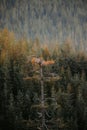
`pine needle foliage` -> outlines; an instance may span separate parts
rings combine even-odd
[[[43,70],[44,77],[44,84],[46,104],[46,124],[49,130],[55,130],[59,129],[64,130],[79,130],[81,129],[86,130],[87,128],[87,71],[87,56],[85,52],[83,54],[82,50],[78,51],[73,47],[73,50],[70,40],[66,40],[64,45],[54,45],[54,48],[48,45],[45,48],[45,45],[40,45],[39,39],[33,40],[28,41],[25,39],[16,40],[14,34],[6,29],[0,31],[0,123],[5,125],[0,125],[0,129],[3,130],[7,129],[12,130],[23,130],[32,129],[36,130],[40,129],[41,120],[40,119],[41,115],[40,109],[41,105],[40,94],[40,83],[41,79],[38,75],[40,74],[39,67],[40,66],[32,64],[31,61],[34,63],[35,61],[39,62],[39,57],[41,58]],[[37,59],[34,57],[37,56]],[[50,64],[50,66],[47,65]]]

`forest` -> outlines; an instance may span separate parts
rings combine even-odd
[[[41,44],[38,38],[34,40],[29,40],[29,41],[24,38],[22,38],[19,40],[16,39],[14,34],[12,31],[8,31],[8,29],[2,29],[0,32],[0,130],[7,130],[5,129],[14,130],[87,130],[87,53],[82,49],[78,49],[74,46],[72,41],[70,39],[66,39],[63,44],[56,43],[52,44]],[[41,85],[43,85],[44,90],[43,94],[44,98],[41,101]],[[39,64],[39,59],[41,59],[43,65]],[[39,76],[42,71],[43,79]],[[42,125],[43,117],[44,115],[44,126]],[[37,63],[35,63],[35,58],[37,59]],[[44,99],[44,105],[41,104]],[[40,73],[40,68],[42,68],[42,70]]]
[[[59,43],[63,43],[66,39],[67,37],[71,39],[72,40],[74,45],[79,47],[79,44],[83,44],[85,50],[87,47],[86,43],[87,39],[87,1],[85,0],[0,0],[0,29],[7,28],[15,33],[17,39],[20,39],[21,37],[25,37],[28,39],[35,39],[37,36],[42,44],[43,43],[47,42],[52,43],[58,41]]]
[[[0,130],[87,130],[87,1],[85,0],[0,0]]]

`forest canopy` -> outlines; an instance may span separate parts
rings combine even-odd
[[[87,71],[87,55],[83,49],[77,49],[69,38],[62,45],[58,43],[48,44],[41,44],[38,38],[34,40],[27,40],[24,38],[17,40],[13,32],[8,31],[8,29],[4,29],[0,31],[0,129],[3,130],[7,129],[14,130],[39,130],[41,125],[41,107],[40,103],[41,95],[41,89],[39,69],[39,65],[34,65],[31,61],[35,62],[36,59],[32,57],[40,58],[46,62],[42,62],[46,64],[48,60],[51,65],[43,66],[44,86],[45,105],[45,109],[46,113],[45,112],[46,125],[48,129],[53,130],[61,129],[62,130],[86,130],[87,128]],[[26,80],[27,77],[30,77],[30,79]],[[58,76],[58,79],[53,77]]]

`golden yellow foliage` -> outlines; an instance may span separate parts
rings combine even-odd
[[[56,63],[52,60],[47,60],[49,61],[43,61],[42,64],[44,66],[50,65]]]
[[[31,61],[33,65],[34,64],[36,63],[41,65],[44,66],[50,65],[55,63],[54,60],[50,60],[46,61],[39,58],[37,58],[33,57]]]
[[[50,56],[50,52],[48,48],[48,46],[43,47],[45,46],[43,46],[42,51],[42,57],[45,57],[43,58],[48,59]]]
[[[33,65],[34,64],[36,63],[39,64],[41,63],[41,59],[39,58],[38,58],[33,57],[31,61]]]
[[[0,46],[4,49],[8,49],[10,46],[14,41],[14,34],[13,33],[8,31],[7,29],[4,29],[0,31]]]
[[[6,58],[6,51],[3,49],[0,56],[0,64],[3,64]]]
[[[19,59],[19,60],[25,56],[27,51],[27,44],[25,40],[16,41],[13,33],[8,31],[8,29],[4,29],[0,31],[0,63],[4,63],[5,59],[7,58],[8,61],[11,59],[15,60],[14,61]]]

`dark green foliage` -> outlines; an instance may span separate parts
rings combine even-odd
[[[44,66],[43,69],[43,73],[44,77],[43,79],[44,83],[45,103],[46,108],[45,109],[46,124],[49,130],[87,130],[87,75],[87,60],[85,56],[76,53],[74,54],[70,54],[68,55],[65,50],[65,52],[60,50],[60,54],[56,53],[56,56],[54,56],[54,51],[51,55],[46,47],[44,50],[44,54],[41,55],[45,57],[45,59],[50,59],[50,58],[55,60],[55,64],[48,66]],[[26,58],[29,53],[30,57],[32,54],[32,48],[34,49],[36,48],[31,47],[31,51],[27,54],[25,42],[24,42],[21,49],[19,43],[15,45],[15,51],[14,49],[14,45],[13,43],[13,47],[11,51],[9,45],[8,46],[8,53],[6,52],[7,48],[4,47],[3,48],[0,55],[0,125],[0,130],[7,130],[5,129],[14,130],[38,130],[41,126],[41,85],[38,76],[40,76],[40,72],[38,66],[35,66],[31,64],[31,60],[29,58],[29,62],[26,61],[27,58]],[[60,77],[59,78],[59,79],[55,81],[54,79],[55,75]],[[30,77],[30,80],[23,80],[27,77]],[[3,45],[5,46],[8,44],[3,42]],[[51,76],[51,81],[47,78]],[[41,51],[41,47],[37,49]],[[34,54],[39,53],[37,52],[33,52]],[[4,38],[2,37],[2,42]],[[5,58],[5,53],[7,54]]]
[[[45,98],[47,98],[47,102],[48,106],[46,115],[48,128],[66,130],[64,129],[71,130],[79,130],[81,129],[86,130],[87,128],[86,121],[87,123],[87,86],[86,75],[85,70],[87,69],[84,65],[84,61],[79,61],[78,63],[75,59],[68,57],[66,58],[68,59],[64,58],[58,60],[58,65],[56,61],[55,66],[50,68],[50,71],[54,71],[54,67],[56,66],[56,71],[58,68],[58,72],[54,72],[62,77],[61,78],[61,79],[55,82],[45,82],[45,94],[46,92]],[[40,110],[34,106],[40,104],[40,83],[37,81],[23,81],[23,77],[21,73],[20,72],[20,67],[19,69],[17,65],[13,65],[11,61],[10,64],[7,68],[6,66],[0,67],[0,110],[0,114],[1,116],[0,121],[6,122],[8,128],[11,129],[19,130],[21,129],[26,130],[31,127],[36,130],[36,127],[40,127],[40,121],[39,114]],[[35,127],[32,125],[34,122],[38,125]],[[3,129],[4,130],[4,127],[2,127]],[[86,65],[86,60],[85,63]]]

